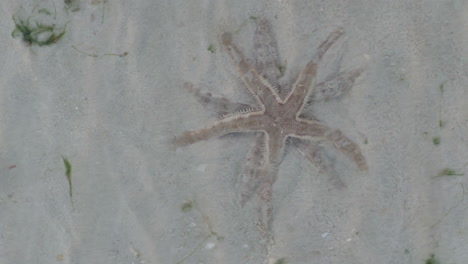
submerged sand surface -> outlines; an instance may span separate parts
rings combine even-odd
[[[36,1],[56,14],[57,24],[66,25],[66,34],[51,46],[26,46],[19,38],[10,37],[15,26],[12,16],[23,8],[27,15],[35,6],[30,0],[0,2],[0,62],[0,263],[350,263],[423,263],[433,255],[441,263],[466,263],[468,259],[468,118],[468,48],[468,3],[464,1],[370,1],[284,1],[180,1],[139,0],[135,1],[74,0],[79,10],[65,12],[62,1]],[[243,208],[238,205],[239,176],[245,156],[254,139],[252,135],[223,137],[176,149],[171,143],[172,138],[183,131],[200,128],[217,119],[215,115],[201,106],[181,86],[188,81],[208,92],[244,102],[252,100],[236,76],[234,67],[218,41],[221,32],[234,32],[235,41],[246,55],[252,54],[254,25],[251,16],[271,20],[287,81],[293,81],[321,42],[337,27],[343,27],[346,36],[325,56],[319,72],[319,79],[338,69],[353,69],[366,54],[370,59],[366,70],[349,93],[339,99],[314,105],[311,111],[330,126],[338,128],[360,145],[369,166],[368,172],[360,172],[353,163],[339,153],[329,150],[337,172],[347,187],[339,188],[297,151],[289,147],[280,167],[273,194],[274,217],[273,228],[274,243],[265,243],[257,227],[257,203],[249,202]],[[72,198],[69,192],[63,157],[71,163]],[[435,177],[447,167],[458,175]]]

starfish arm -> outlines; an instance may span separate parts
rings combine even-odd
[[[260,175],[264,174],[263,159],[263,151],[265,138],[263,133],[257,134],[255,143],[247,154],[245,166],[244,165],[240,187],[240,203],[242,207],[245,203],[245,202],[249,200],[256,191],[258,187],[260,180]]]
[[[259,209],[260,221],[260,227],[262,232],[269,234],[271,230],[271,225],[273,216],[272,193],[273,185],[277,177],[278,166],[281,161],[285,143],[285,137],[279,133],[269,131],[271,132],[265,134],[265,139],[266,143],[265,146],[264,161],[262,166],[258,167],[256,172],[258,179],[258,187],[256,187],[256,193],[260,201]]]
[[[265,155],[267,159],[266,166],[268,166],[271,171],[275,172],[280,164],[283,157],[286,141],[286,137],[275,131],[275,132],[266,133],[266,144]],[[276,179],[276,173],[272,173],[273,183]]]
[[[315,89],[310,98],[309,102],[314,102],[327,101],[336,98],[349,91],[352,87],[357,77],[359,77],[364,70],[364,66],[348,71],[339,73],[335,78],[331,78],[323,82],[316,85]]]
[[[315,166],[319,169],[319,172],[328,175],[331,183],[335,186],[339,188],[344,188],[345,185],[338,175],[334,168],[334,161],[326,155],[325,151],[317,143],[304,140],[296,140],[295,145],[298,149],[301,154]]]
[[[339,130],[335,130],[327,135],[327,139],[332,142],[335,148],[343,153],[356,163],[360,170],[367,170],[368,167],[365,158],[362,154],[360,149],[358,145],[348,138]]]
[[[250,132],[257,131],[262,129],[262,121],[260,116],[261,112],[253,112],[245,114],[232,116],[220,120],[216,122],[210,127],[194,131],[187,131],[178,136],[174,140],[174,144],[177,146],[184,146],[192,144],[196,142],[206,140],[210,138],[215,137],[222,136],[226,134],[238,132]]]
[[[327,39],[323,42],[322,42],[314,56],[313,60],[317,61],[317,62],[321,60],[323,56],[328,50],[344,32],[343,28],[339,27],[341,28],[338,28],[329,35]]]
[[[289,133],[291,137],[302,139],[315,140],[321,140],[325,139],[326,135],[332,131],[332,129],[319,121],[314,121],[302,119],[299,119],[299,121],[292,123]]]
[[[259,198],[260,202],[259,206],[260,224],[260,230],[266,234],[270,234],[273,215],[272,194],[273,187],[273,182],[271,181],[262,180],[258,188],[257,194]]]
[[[331,33],[327,39],[320,45],[318,50],[311,60],[307,64],[300,74],[293,87],[293,88],[288,96],[285,100],[290,104],[295,111],[299,115],[302,109],[307,102],[309,96],[313,89],[312,85],[315,80],[317,71],[317,66],[320,61],[325,53],[338,38],[343,34],[343,30],[340,28]]]
[[[263,107],[270,104],[274,101],[281,101],[278,95],[268,82],[267,80],[260,76],[253,66],[248,63],[238,48],[232,42],[232,37],[230,33],[223,33],[221,36],[221,40],[222,44],[230,57],[237,67],[239,72],[239,77],[247,87],[253,95],[259,104]]]
[[[254,37],[255,65],[256,69],[260,75],[264,77],[272,86],[279,84],[279,78],[281,77],[281,73],[280,68],[278,63],[279,59],[279,54],[277,44],[272,31],[270,22],[264,18],[260,18],[256,20],[257,26]],[[279,87],[273,87],[281,96],[284,91]]]
[[[198,102],[205,107],[209,108],[215,111],[218,115],[223,116],[232,113],[249,111],[255,108],[250,105],[236,102],[232,102],[228,99],[224,97],[220,97],[214,96],[210,93],[206,93],[202,92],[199,88],[195,88],[191,82],[184,83],[184,88],[195,97]]]

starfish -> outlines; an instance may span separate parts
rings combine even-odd
[[[355,79],[363,72],[363,66],[350,71],[332,74],[323,82],[316,84],[317,66],[326,52],[344,32],[341,27],[330,34],[300,73],[289,92],[280,82],[281,73],[278,61],[278,53],[269,22],[265,19],[257,19],[257,26],[254,39],[255,66],[251,65],[239,49],[233,42],[231,33],[222,33],[220,39],[222,45],[238,70],[238,76],[258,104],[254,106],[247,104],[232,102],[225,98],[213,96],[196,88],[190,83],[185,83],[185,88],[196,97],[201,104],[214,110],[223,117],[206,128],[193,131],[187,131],[174,138],[175,146],[184,146],[232,133],[255,132],[256,141],[247,155],[240,187],[240,200],[241,206],[255,194],[260,198],[260,225],[262,230],[269,231],[271,227],[273,207],[272,202],[272,187],[277,177],[277,170],[283,158],[285,146],[291,141],[307,159],[317,166],[322,173],[332,171],[332,166],[320,146],[321,143],[330,143],[339,151],[356,163],[359,169],[367,170],[366,161],[358,145],[344,135],[340,130],[331,128],[314,117],[305,118],[303,112],[311,103],[325,101],[338,97],[348,91],[353,86]]]

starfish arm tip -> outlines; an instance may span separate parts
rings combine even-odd
[[[180,147],[189,145],[195,142],[194,137],[193,137],[191,132],[189,131],[187,131],[178,136],[174,136],[172,140],[173,145],[176,147]]]

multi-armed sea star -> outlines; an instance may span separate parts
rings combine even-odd
[[[332,129],[315,118],[308,120],[301,115],[304,108],[313,102],[324,101],[337,97],[350,89],[359,75],[363,71],[363,67],[347,72],[335,73],[321,83],[315,84],[318,63],[329,48],[343,33],[342,29],[336,30],[319,46],[318,50],[299,75],[289,92],[281,86],[279,79],[281,75],[276,44],[272,35],[269,22],[265,19],[258,19],[254,40],[255,58],[255,67],[251,65],[233,42],[231,33],[225,33],[221,34],[221,43],[238,69],[239,77],[255,99],[259,107],[255,107],[245,104],[231,102],[227,99],[222,97],[214,97],[195,88],[188,82],[184,86],[204,105],[212,108],[224,117],[207,128],[194,131],[187,131],[175,138],[174,143],[178,146],[183,146],[214,137],[218,137],[230,133],[253,132],[257,133],[255,145],[248,154],[240,189],[240,201],[243,205],[255,192],[260,198],[260,223],[263,230],[270,230],[272,215],[272,186],[277,176],[277,169],[282,160],[284,148],[288,138],[295,138],[294,143],[304,155],[322,171],[326,173],[329,167],[319,145],[322,142],[330,142],[337,149],[354,161],[361,170],[367,169],[366,161],[360,150],[359,146],[345,136],[340,130]]]

